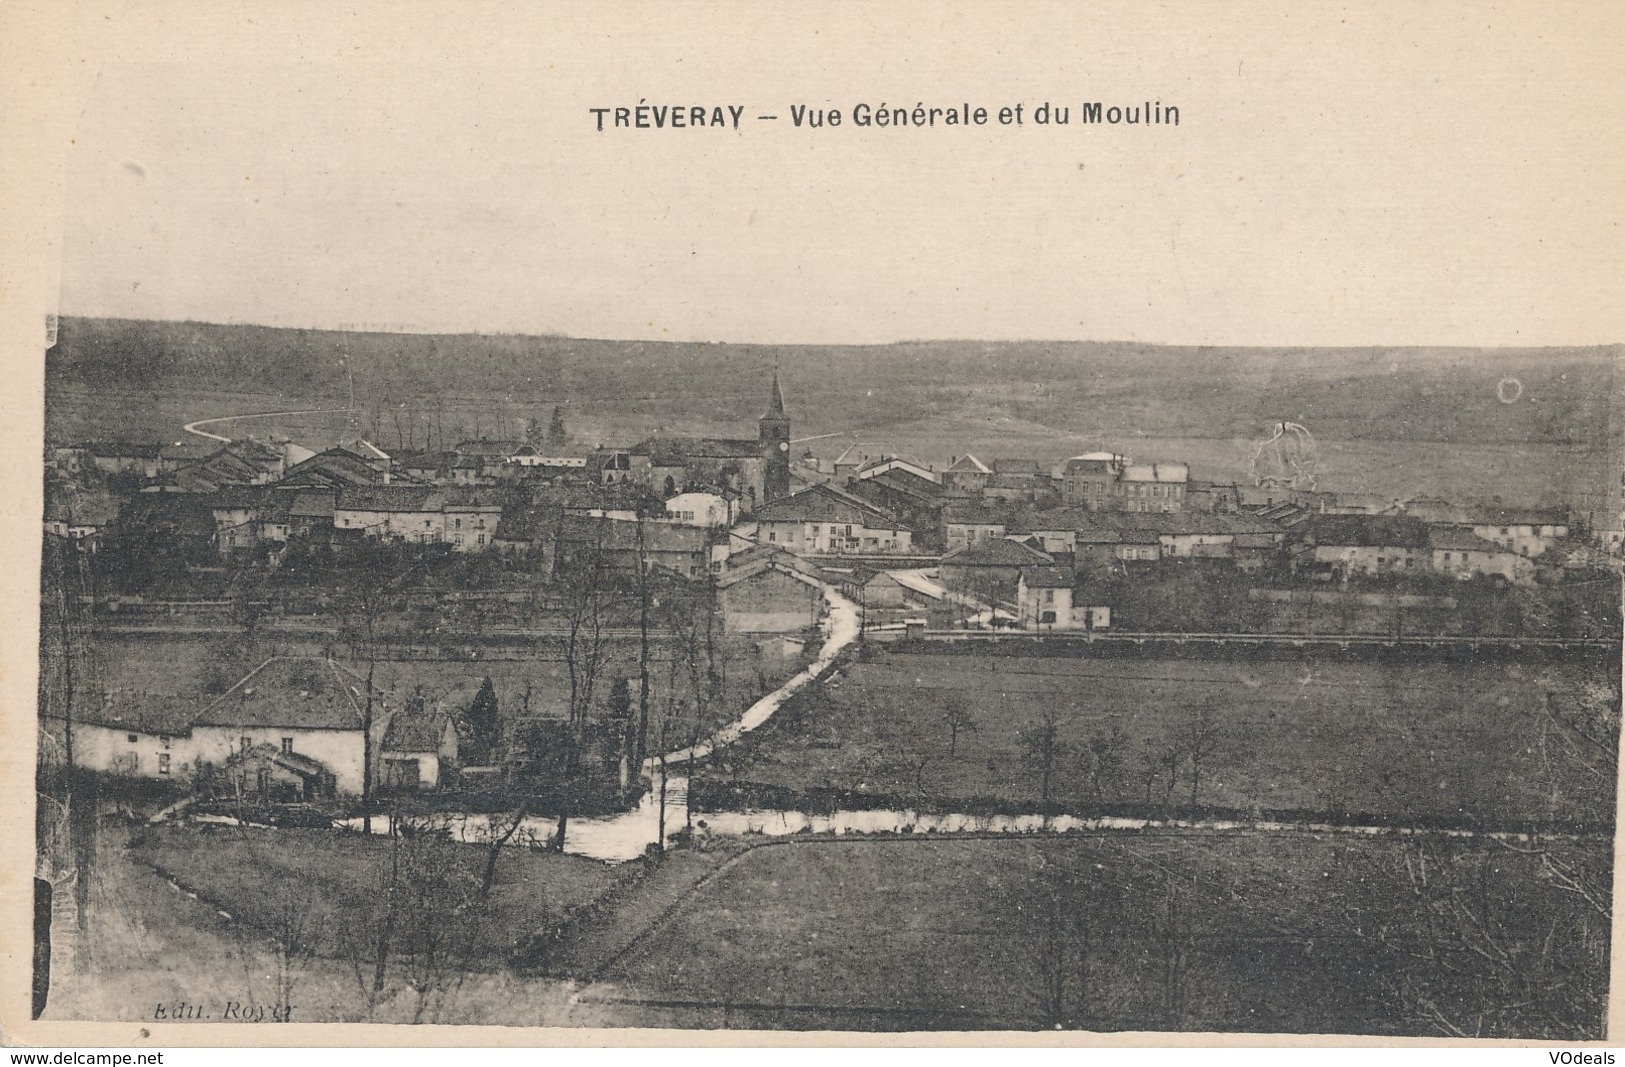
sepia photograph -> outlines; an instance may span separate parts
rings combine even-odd
[[[5,864],[33,890],[32,1020],[200,1028],[184,1040],[278,1043],[294,1024],[386,1024],[702,1032],[1321,1036],[1594,1042],[1608,1039],[1625,561],[1625,336],[1579,314],[1619,220],[1620,163],[1585,125],[1538,121],[1529,94],[1564,98],[1613,61],[1572,12],[1543,44],[1516,44],[1517,18],[1468,33],[1447,68],[1388,56],[1403,32],[1441,49],[1447,21],[1419,11],[1404,25],[1288,19],[1256,4],[1254,21],[1179,42],[1142,70],[1127,50],[1068,60],[1102,25],[1091,10],[1009,57],[897,44],[898,68],[863,69],[855,32],[796,50],[788,73],[747,60],[751,35],[786,49],[823,9],[730,19],[713,54],[654,18],[599,36],[575,7],[504,43],[474,6],[445,49],[487,39],[489,61],[271,56],[224,33],[220,55],[119,52],[83,76],[64,144],[54,289],[36,332],[37,436],[13,462],[29,486],[27,691],[11,693],[33,780],[12,782],[33,847]],[[1378,65],[1389,80],[1345,115],[1335,77]],[[1435,93],[1392,137],[1380,102]],[[1549,74],[1549,84],[1494,80],[1489,58]],[[1011,29],[988,12],[954,16],[961,31]],[[1512,121],[1521,144],[1482,137]]]

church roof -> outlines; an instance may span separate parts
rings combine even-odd
[[[772,381],[769,404],[764,418],[777,418],[786,416],[778,373],[774,372]]]

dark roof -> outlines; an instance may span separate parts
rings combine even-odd
[[[758,458],[763,454],[760,441],[749,439],[731,439],[662,435],[646,439],[633,447],[630,452],[635,455],[649,455],[652,466],[684,466],[689,458]]]
[[[343,449],[330,449],[305,460],[286,471],[281,481],[285,484],[372,485],[382,483],[382,474],[355,454]]]
[[[777,559],[759,559],[732,571],[717,579],[715,585],[718,590],[726,589],[743,582],[751,581],[773,574],[785,576],[807,586],[817,588],[821,583],[821,577],[801,568],[789,566]]]
[[[1467,518],[1470,525],[1504,527],[1524,525],[1534,526],[1557,525],[1567,525],[1569,519],[1565,508],[1519,508],[1496,506],[1478,506],[1467,509]]]
[[[388,752],[424,752],[437,750],[450,717],[445,712],[429,707],[408,707],[396,712],[391,716],[381,744],[382,750]]]
[[[438,510],[438,489],[430,486],[417,486],[375,485],[371,486],[345,486],[339,490],[336,505],[337,510],[393,512],[418,512]]]
[[[1051,487],[1052,481],[1048,474],[1020,472],[995,473],[986,484],[986,489],[995,490],[1001,489],[1018,490],[1046,489]]]
[[[991,473],[990,468],[973,455],[967,454],[956,459],[950,466],[946,468],[944,473]]]
[[[944,523],[970,525],[1008,525],[1009,517],[1006,509],[990,507],[972,502],[955,503],[945,505],[942,515]]]
[[[1111,531],[1145,533],[1172,536],[1207,535],[1274,534],[1280,532],[1277,526],[1253,515],[1230,512],[1210,512],[1199,510],[1184,510],[1169,512],[1126,512],[1090,510],[1077,504],[1035,512],[1027,524],[1032,530],[1070,530],[1081,534],[1085,531]]]
[[[560,540],[584,544],[596,542],[603,552],[636,552],[639,547],[638,522],[567,514],[563,516],[559,531]],[[642,547],[646,553],[670,552],[703,553],[709,541],[710,533],[703,528],[646,520],[643,524]]]
[[[1428,546],[1428,527],[1422,520],[1402,516],[1350,515],[1313,515],[1307,525],[1308,537],[1317,544],[1373,547],[1424,548]]]
[[[1052,566],[1034,566],[1021,569],[1021,579],[1028,588],[1071,588],[1075,583],[1075,576],[1063,568]]]
[[[1437,550],[1482,552],[1487,553],[1510,553],[1511,550],[1500,544],[1481,538],[1469,530],[1453,527],[1433,527],[1428,534],[1430,546]]]
[[[816,485],[757,509],[754,517],[759,521],[774,522],[800,522],[859,523],[876,528],[909,530],[872,503],[834,486]]]
[[[139,693],[132,690],[113,689],[106,692],[99,707],[75,707],[76,721],[155,736],[178,736],[187,733],[196,711],[195,703],[185,698],[170,694]]]
[[[292,498],[288,511],[290,516],[300,518],[332,519],[334,513],[337,493],[331,489],[300,489],[288,493]]]
[[[276,657],[261,665],[204,708],[193,718],[196,725],[282,727],[304,729],[361,730],[366,683],[330,661],[307,658]],[[375,714],[381,695],[375,691]]]
[[[829,580],[824,571],[811,561],[795,555],[774,543],[758,543],[730,554],[725,563],[727,570],[740,570],[760,561],[771,561],[823,581]]]
[[[1053,563],[1053,558],[1047,554],[1007,538],[996,538],[976,542],[954,551],[943,557],[942,562],[946,565],[975,566],[1027,566]]]
[[[881,485],[923,501],[931,502],[943,497],[946,491],[940,483],[931,478],[920,475],[905,467],[895,466],[880,473],[860,478],[851,484],[851,490],[856,493],[863,486]]]
[[[251,509],[258,508],[268,503],[269,490],[261,486],[232,485],[222,487],[208,496],[207,501],[212,509]]]
[[[228,766],[263,762],[280,766],[304,778],[318,779],[330,776],[331,772],[324,764],[314,758],[300,753],[284,752],[276,746],[266,743],[259,743],[231,755],[226,762]]]

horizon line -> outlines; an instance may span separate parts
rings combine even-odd
[[[508,337],[597,343],[827,349],[947,345],[1088,345],[1183,349],[1322,351],[1517,352],[1599,351],[1625,348],[1625,340],[1579,344],[1448,344],[1426,343],[1229,343],[1152,341],[1106,338],[1056,337],[995,338],[963,337],[903,338],[886,341],[746,341],[592,336],[546,331],[406,328],[404,324],[390,324],[401,328],[349,328],[344,326],[282,325],[245,321],[221,321],[203,318],[153,318],[123,315],[59,313],[46,316],[60,325],[63,320],[142,323],[156,325],[182,325],[377,336],[461,336],[499,338]]]

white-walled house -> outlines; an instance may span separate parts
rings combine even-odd
[[[975,505],[949,505],[942,510],[943,542],[947,552],[983,541],[1004,538],[1009,531],[1007,517],[1004,511]]]
[[[1555,547],[1558,541],[1568,536],[1568,518],[1563,509],[1541,509],[1486,507],[1469,509],[1468,518],[1472,533],[1482,539],[1501,545],[1523,557],[1534,558]]]
[[[368,538],[429,544],[448,543],[461,552],[484,552],[491,546],[502,511],[500,498],[495,491],[471,487],[390,485],[386,486],[347,486],[340,489],[334,510],[334,528],[339,531],[358,530]]]
[[[141,693],[115,689],[105,693],[99,707],[75,706],[73,724],[73,759],[78,767],[117,776],[160,780],[189,780],[194,771],[190,737],[190,721],[196,703],[173,695]],[[66,731],[66,720],[54,719],[50,725],[55,730]]]
[[[792,633],[817,626],[825,601],[822,583],[797,567],[771,558],[762,558],[724,575],[716,583],[718,609],[725,631],[733,633]]]
[[[200,762],[222,766],[251,754],[259,746],[267,746],[284,755],[300,757],[324,767],[338,793],[359,795],[363,788],[365,696],[364,682],[328,660],[280,657],[266,661],[193,716],[190,741],[191,757]],[[375,691],[373,701],[374,739],[378,741],[389,716],[382,695]]]
[[[1435,571],[1464,579],[1475,577],[1499,577],[1507,582],[1522,585],[1533,584],[1535,577],[1535,565],[1532,560],[1507,545],[1489,541],[1465,529],[1446,527],[1429,530],[1429,542],[1432,553],[1432,566]]]
[[[676,524],[709,528],[716,528],[732,526],[738,515],[737,499],[717,492],[695,490],[678,493],[665,501],[665,509],[668,520]]]
[[[1018,577],[1017,590],[1017,615],[1020,626],[1026,630],[1073,629],[1082,620],[1075,620],[1072,604],[1075,577],[1068,569],[1056,566],[1035,566],[1022,569]]]
[[[737,531],[763,545],[772,545],[798,555],[824,555],[904,554],[912,551],[912,531],[866,501],[831,486],[817,485],[758,509],[750,522],[741,525]]]
[[[441,783],[441,768],[457,760],[459,753],[459,737],[451,715],[431,707],[409,707],[393,712],[383,733],[380,749],[379,785],[382,790],[407,792],[437,788]]]

